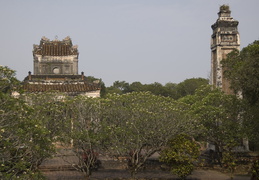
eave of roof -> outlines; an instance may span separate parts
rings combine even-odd
[[[98,84],[42,84],[31,84],[25,83],[27,84],[23,84],[23,89],[27,92],[33,93],[42,92],[52,91],[65,92],[72,92],[76,93],[81,92],[79,93],[86,92],[95,91],[100,90],[100,88]]]

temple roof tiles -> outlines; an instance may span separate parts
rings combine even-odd
[[[65,38],[61,41],[57,39],[51,41],[47,38],[46,37],[42,37],[42,38],[39,45],[35,45],[34,43],[33,49],[33,53],[34,55],[51,56],[65,56],[72,55],[76,55],[80,54],[78,52],[77,45],[73,46],[71,39],[68,37]]]
[[[24,83],[23,88],[26,92],[35,93],[41,92],[54,91],[62,92],[71,93],[69,92],[78,93],[87,92],[100,90],[100,88],[98,85],[94,84],[45,84],[41,83],[43,84],[25,84]]]
[[[54,91],[72,93],[70,92],[76,93],[80,93],[93,91],[100,90],[100,84],[96,83],[88,82],[86,77],[82,75],[29,75],[24,79],[23,84],[23,89],[27,92],[33,93],[50,91]]]

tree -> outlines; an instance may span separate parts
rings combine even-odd
[[[257,159],[255,159],[252,163],[252,168],[251,166],[252,174],[251,180],[258,180],[259,178],[259,160]]]
[[[241,50],[242,51],[235,50],[228,54],[226,59],[222,61],[222,65],[224,70],[224,77],[229,80],[232,88],[236,94],[241,92],[243,100],[247,102],[247,108],[245,112],[243,112],[246,116],[243,123],[246,128],[246,131],[250,141],[251,139],[250,145],[255,145],[251,149],[255,149],[259,147],[259,134],[258,130],[259,126],[258,119],[259,121],[259,115],[258,111],[259,107],[259,41],[254,41],[254,42]]]
[[[97,84],[101,87],[100,94],[101,97],[104,97],[106,93],[106,88],[104,82],[103,83],[102,79],[99,79],[92,76],[88,76],[86,77],[88,82],[92,83]]]
[[[175,101],[171,98],[154,95],[148,92],[134,92],[122,95],[110,95],[102,102],[102,121],[107,137],[105,144],[112,155],[118,156],[127,157],[128,161],[128,168],[132,176],[134,177],[138,171],[142,168],[147,159],[156,152],[161,150],[162,147],[166,145],[167,141],[175,135],[186,132],[190,134],[193,133],[193,125],[185,115],[183,112],[184,105]]]
[[[208,79],[200,78],[190,78],[192,79],[187,79],[180,83],[176,86],[177,98],[180,98],[188,95],[192,95],[194,94],[196,89],[197,89],[203,85],[208,85]]]
[[[162,150],[160,158],[160,161],[165,162],[171,166],[171,171],[174,175],[175,174],[181,178],[181,179],[185,179],[187,177],[186,176],[190,175],[194,168],[194,163],[198,158],[200,153],[199,146],[192,138],[184,134],[180,134],[175,137],[169,140],[169,141],[165,149]]]
[[[221,166],[224,152],[232,152],[233,148],[239,145],[241,140],[244,136],[242,128],[243,128],[242,124],[243,118],[241,112],[243,112],[243,105],[240,99],[233,95],[227,95],[218,89],[211,89],[211,86],[206,86],[196,91],[194,95],[187,96],[179,100],[188,103],[190,106],[190,112],[194,117],[200,124],[200,129],[202,129],[202,133],[199,135],[201,139],[215,146],[215,159]]]
[[[42,123],[43,126],[48,129],[49,133],[49,137],[53,143],[58,142],[63,135],[68,133],[70,129],[67,128],[67,118],[69,118],[69,110],[67,106],[68,106],[66,102],[68,101],[69,97],[68,98],[65,94],[54,92],[43,92],[45,93],[35,94],[22,94],[21,97],[22,98],[34,109],[33,113],[33,117]]]
[[[67,109],[71,112],[68,114],[67,121],[68,129],[70,129],[70,132],[63,136],[64,150],[63,154],[64,156],[64,160],[71,164],[77,171],[83,172],[86,177],[90,177],[93,171],[98,169],[99,165],[98,156],[98,150],[102,148],[100,141],[101,137],[100,126],[101,125],[99,121],[100,115],[100,100],[97,98],[92,98],[79,96],[66,103],[68,105]],[[79,161],[78,162],[70,161],[65,157],[71,150],[73,154],[75,154]],[[70,143],[70,149],[68,146]]]
[[[144,85],[142,83],[138,82],[134,82],[130,84],[130,91],[133,92],[137,92],[146,91]]]
[[[134,82],[130,84],[124,81],[115,81],[111,87],[106,88],[106,92],[105,94],[113,93],[118,94],[123,94],[131,92],[150,92],[155,95],[159,95],[167,97],[170,97],[174,99],[178,99],[181,97],[188,95],[194,94],[195,90],[201,86],[203,85],[207,85],[208,84],[208,80],[207,79],[199,78],[190,78],[192,79],[187,79],[184,81],[178,84],[172,83],[166,83],[164,86],[160,83],[156,82],[149,84],[142,84],[139,82]]]
[[[115,81],[111,87],[106,88],[106,93],[110,93],[121,94],[130,92],[129,87],[129,83],[128,83],[124,81]]]
[[[14,76],[14,71],[6,67],[0,69],[1,78],[0,93],[0,102],[1,100],[0,109],[0,165],[1,163],[0,172],[0,179],[14,179],[20,177],[26,179],[34,179],[38,177],[37,168],[45,158],[50,157],[54,150],[51,140],[48,137],[49,132],[38,119],[35,118],[34,115],[35,110],[21,99],[15,98],[11,96],[11,91],[14,86],[18,82]]]
[[[172,97],[170,96],[174,93],[170,93],[173,91],[169,88],[168,88],[157,82],[154,83],[145,85],[146,92],[147,91],[148,91],[155,95],[159,95],[167,97]]]
[[[233,88],[234,89],[236,93],[241,91],[244,99],[247,99],[248,101],[251,105],[256,104],[259,100],[259,41],[255,41],[255,42],[242,49],[241,51],[235,50],[228,54],[226,59],[222,61],[223,68],[225,69],[224,73],[224,77],[229,80],[230,80],[231,84],[231,88]]]
[[[5,93],[11,93],[11,89],[12,90],[18,86],[20,82],[16,79],[15,75],[15,71],[11,69],[6,66],[1,66],[0,64],[0,92]]]
[[[177,99],[177,94],[176,87],[177,89],[177,85],[178,84],[169,82],[167,83],[166,83],[164,87],[169,91],[169,97],[172,97],[173,99]]]

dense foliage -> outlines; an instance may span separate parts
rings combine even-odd
[[[257,57],[258,41],[239,52],[235,51],[228,56],[228,62],[224,62],[226,76],[232,83],[232,87],[236,93],[243,92],[244,99],[239,99],[233,95],[227,95],[217,89],[211,89],[206,79],[198,78],[188,79],[178,84],[170,83],[163,85],[159,83],[143,84],[139,82],[127,83],[123,81],[115,81],[112,87],[105,88],[103,82],[102,98],[74,97],[68,97],[64,94],[50,92],[39,94],[23,94],[16,98],[12,94],[19,89],[19,82],[15,77],[15,72],[7,67],[0,66],[0,169],[0,179],[13,179],[17,178],[30,179],[42,178],[38,172],[38,167],[44,159],[50,157],[55,151],[55,144],[64,145],[62,150],[67,150],[77,156],[79,162],[69,162],[75,168],[89,177],[93,171],[99,167],[98,156],[100,152],[105,153],[111,157],[127,159],[127,167],[133,177],[144,167],[147,159],[156,153],[161,153],[161,161],[169,163],[172,168],[172,172],[183,179],[193,171],[193,164],[199,153],[198,147],[195,141],[208,142],[215,147],[214,162],[233,170],[236,162],[233,150],[240,145],[240,141],[248,134],[257,142],[258,138],[256,128],[258,128],[258,87],[257,80],[258,62]],[[96,81],[94,77],[88,77],[90,82]],[[244,73],[244,77],[236,75],[240,72]],[[245,77],[253,78],[252,81],[245,79]]]
[[[109,151],[114,155],[128,157],[128,167],[133,177],[144,164],[147,159],[156,152],[160,151],[163,146],[165,146],[168,140],[180,133],[184,133],[193,134],[195,131],[195,125],[190,120],[184,112],[185,105],[170,98],[154,95],[148,92],[135,92],[122,95],[110,94],[103,103],[102,118],[107,136],[106,145]]]
[[[223,61],[222,62],[223,66],[225,70],[224,75],[227,79],[229,79],[231,83],[231,87],[236,91],[234,92],[239,92],[241,91],[244,98],[252,105],[258,103],[259,99],[259,41],[255,41],[255,42],[242,49],[240,52],[236,50],[228,54],[227,58]]]
[[[172,173],[178,175],[181,179],[185,179],[186,177],[187,176],[191,174],[194,168],[194,163],[197,162],[198,158],[200,154],[200,148],[198,144],[189,136],[185,134],[179,134],[168,141],[167,146],[164,150],[163,148],[160,158],[160,161],[165,162],[170,165]]]
[[[223,68],[225,69],[224,76],[229,80],[231,84],[231,88],[237,93],[241,93],[243,100],[247,102],[247,108],[245,112],[244,112],[246,117],[244,122],[243,122],[249,137],[251,141],[251,149],[259,149],[259,134],[258,130],[259,126],[259,115],[258,111],[259,107],[259,41],[254,41],[253,43],[244,48],[240,52],[236,50],[228,54],[227,58],[222,62]]]
[[[124,81],[115,81],[112,86],[106,88],[106,90],[105,94],[109,94],[113,93],[118,94],[123,94],[131,92],[150,92],[155,95],[159,95],[167,97],[170,97],[174,99],[178,99],[181,97],[188,95],[194,94],[195,90],[201,86],[203,85],[207,85],[208,84],[208,80],[203,78],[190,78],[192,79],[187,79],[182,82],[178,84],[172,83],[166,83],[163,87],[163,85],[157,82],[150,84],[143,84],[139,82],[134,82],[130,84]]]
[[[15,77],[15,71],[5,66],[1,66],[0,64],[0,92],[3,93],[8,94],[8,93],[10,94],[12,89],[14,88],[20,83]]]
[[[100,127],[101,125],[99,120],[100,116],[100,99],[96,98],[89,98],[79,96],[67,102],[67,106],[66,109],[70,112],[66,115],[67,121],[67,127],[70,131],[63,135],[62,140],[64,144],[64,150],[71,151],[77,156],[79,162],[77,163],[70,161],[64,157],[64,160],[71,164],[76,169],[84,173],[86,177],[90,176],[94,170],[98,169],[99,165],[98,157],[98,153],[102,146],[100,142],[102,135],[100,131]],[[65,146],[69,144],[71,148]],[[69,152],[65,152],[65,154]]]
[[[51,139],[49,137],[49,130],[45,127],[41,121],[34,116],[35,110],[34,108],[26,104],[23,100],[15,98],[11,96],[11,90],[13,90],[13,86],[17,81],[14,76],[14,71],[13,71],[6,67],[1,67],[0,70],[1,74],[0,79],[1,82],[0,87],[0,102],[1,100],[0,109],[0,171],[0,179],[14,179],[18,178],[27,179],[35,179],[39,178],[39,174],[37,173],[37,169],[43,160],[51,155],[54,150]]]
[[[201,132],[199,135],[199,140],[205,141],[215,146],[215,158],[216,162],[222,165],[222,161],[224,152],[231,152],[234,147],[241,145],[240,142],[243,137],[244,137],[242,125],[243,118],[241,112],[243,111],[242,101],[233,95],[226,95],[221,91],[217,89],[212,89],[211,86],[206,86],[196,91],[195,95],[191,96],[186,96],[180,100],[190,105],[189,113],[193,114],[194,117],[200,126]]]

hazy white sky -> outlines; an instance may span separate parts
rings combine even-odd
[[[84,71],[86,76],[92,76],[102,79],[107,87],[117,80],[129,82],[139,81],[143,84],[157,82],[164,84],[168,82],[178,83],[188,78],[199,77],[208,78],[210,71],[210,37],[212,33],[211,26],[216,20],[220,5],[228,4],[232,12],[232,17],[239,21],[239,29],[241,40],[241,48],[259,39],[259,0],[72,0],[0,0],[0,64],[16,70],[18,79],[22,81],[29,71],[33,71],[33,59],[32,52],[33,44],[39,44],[41,37],[45,36],[51,40],[57,36],[60,41],[67,36],[71,37],[73,44],[79,46],[79,72]]]

